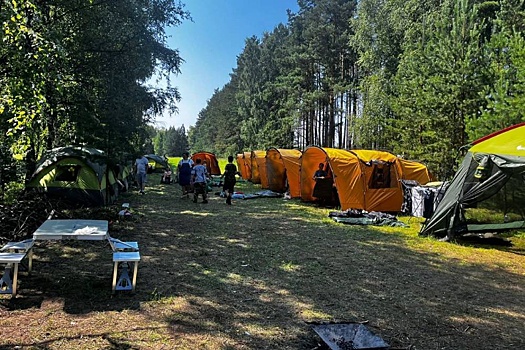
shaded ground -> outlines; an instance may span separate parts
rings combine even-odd
[[[64,242],[37,244],[34,271],[30,276],[21,273],[18,297],[0,296],[0,349],[260,349],[326,349],[307,322],[326,321],[368,321],[367,326],[397,349],[525,349],[525,252],[521,247],[464,246],[416,237],[419,225],[416,219],[408,219],[411,229],[358,227],[336,224],[326,217],[327,211],[295,200],[261,199],[234,202],[234,206],[227,206],[220,197],[212,195],[208,205],[181,198],[177,185],[159,185],[155,174],[145,196],[132,193],[120,197],[120,203],[129,202],[135,215],[132,221],[111,223],[111,236],[140,242],[141,257],[136,294],[122,292],[111,297],[111,253],[108,245],[100,242]],[[255,192],[256,188],[243,184],[245,192]]]

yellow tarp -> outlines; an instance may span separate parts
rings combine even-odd
[[[251,182],[255,184],[261,184],[261,175],[266,176],[265,161],[266,151],[252,151],[251,154]],[[265,168],[261,170],[259,164],[263,164]],[[264,175],[260,173],[264,171]],[[267,185],[267,181],[266,179],[266,183]]]
[[[245,152],[237,154],[237,158],[238,170],[241,174],[242,178],[246,180],[250,180],[251,178],[251,152]]]

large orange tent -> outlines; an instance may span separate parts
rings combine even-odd
[[[315,200],[312,195],[315,183],[312,176],[318,168],[319,163],[328,164],[329,173],[333,178],[342,210],[353,209],[361,209],[369,211],[395,212],[400,211],[403,200],[403,195],[400,179],[415,180],[422,184],[430,182],[430,175],[425,165],[415,162],[402,160],[387,152],[371,150],[345,150],[312,146],[306,149],[301,158],[301,198],[306,201]]]
[[[191,158],[195,163],[197,159],[201,159],[202,163],[206,163],[207,170],[209,175],[221,175],[221,171],[219,167],[218,162],[215,155],[213,153],[201,151],[201,152],[194,153]]]
[[[236,158],[238,166],[238,170],[241,174],[242,178],[246,180],[250,180],[251,178],[251,152],[242,152],[244,153],[239,153]]]
[[[266,189],[268,188],[268,180],[266,172],[266,151],[251,151],[251,166],[252,174],[251,179],[252,183],[257,184],[261,184],[261,188]]]
[[[300,163],[301,151],[292,149],[284,149],[270,148],[266,153],[266,166],[269,189],[276,192],[285,192],[287,185],[292,198],[300,197]]]

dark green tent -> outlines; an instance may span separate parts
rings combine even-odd
[[[469,233],[499,232],[524,228],[525,176],[525,123],[509,127],[473,142],[459,169],[455,175],[433,215],[424,226],[420,235],[452,238],[458,235]]]

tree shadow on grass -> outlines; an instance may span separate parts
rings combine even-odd
[[[20,285],[17,296],[0,303],[6,310],[19,310],[31,308],[40,308],[45,299],[62,299],[64,311],[71,314],[86,314],[96,311],[111,311],[134,310],[140,309],[140,301],[131,293],[121,293],[112,294],[112,275],[113,267],[111,250],[106,243],[82,241],[70,241],[51,244],[36,245],[34,249],[33,271],[29,274],[25,272],[19,276]]]
[[[144,318],[139,326],[158,323],[167,325],[157,336],[167,336],[171,343],[187,349],[203,346],[224,349],[315,349],[321,341],[306,322],[317,321],[369,321],[368,326],[395,348],[513,349],[523,347],[525,336],[521,326],[525,318],[523,294],[525,257],[503,251],[489,256],[489,250],[453,245],[408,235],[401,229],[387,233],[380,229],[336,224],[317,213],[317,209],[296,201],[284,201],[280,199],[260,199],[235,202],[230,208],[222,200],[211,196],[208,206],[174,197],[176,193],[160,188],[149,188],[147,194],[128,199],[137,216],[131,229],[119,232],[121,239],[139,241],[142,260],[139,266],[137,291],[134,295],[120,294],[110,298],[111,259],[101,250],[94,268],[86,263],[79,265],[80,256],[60,257],[61,250],[51,259],[53,268],[45,272],[44,280],[28,290],[43,291],[43,298],[64,297],[64,312],[90,317],[90,311],[134,310]],[[48,282],[66,274],[60,259],[73,265],[71,273],[88,270],[62,290],[59,283]]]
[[[448,257],[443,254],[410,248],[405,237],[385,233],[369,228],[313,223],[306,217],[290,217],[284,207],[274,204],[251,202],[243,207],[248,223],[236,216],[228,222],[209,223],[203,226],[189,215],[176,215],[173,219],[195,229],[190,233],[179,231],[174,238],[177,242],[173,268],[178,271],[174,283],[171,287],[158,286],[163,297],[178,297],[193,302],[175,310],[166,319],[182,334],[206,334],[228,330],[229,339],[252,348],[306,348],[317,341],[304,322],[315,320],[338,320],[356,321],[369,320],[392,345],[400,346],[469,348],[497,343],[499,348],[510,348],[524,341],[517,325],[524,317],[525,304],[520,298],[525,277],[507,271],[496,264],[492,266]],[[209,207],[212,214],[221,217],[221,208]],[[158,267],[150,266],[151,271],[160,270],[165,258],[159,258]]]

